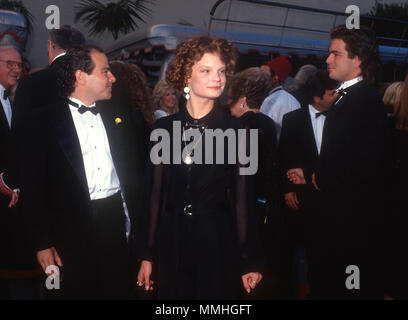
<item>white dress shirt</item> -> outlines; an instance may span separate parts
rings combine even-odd
[[[323,133],[323,129],[326,118],[326,116],[322,114],[317,118],[316,119],[316,114],[320,112],[311,105],[309,103],[309,112],[313,129],[315,140],[316,145],[318,152],[319,155],[320,153],[321,148]]]
[[[77,108],[69,103],[69,106],[79,140],[85,169],[89,193],[91,200],[96,200],[109,197],[120,191],[120,183],[112,158],[108,139],[104,125],[100,114],[95,115],[91,112],[80,113]],[[130,231],[130,221],[128,211],[126,204],[123,200],[124,212],[126,216],[126,235],[129,239]],[[68,98],[80,106],[85,104],[79,100],[72,97]],[[89,108],[96,107],[93,103]],[[122,200],[124,198],[122,192]]]
[[[300,108],[300,105],[296,98],[279,86],[271,91],[269,96],[264,100],[260,108],[260,112],[270,117],[274,121],[277,135],[277,140],[279,141],[283,118],[284,115],[289,112]]]
[[[8,97],[6,100],[3,98],[5,89],[0,83],[0,98],[2,106],[8,122],[9,126],[9,128],[11,128],[12,112],[11,105]]]

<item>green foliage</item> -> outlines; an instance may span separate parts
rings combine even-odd
[[[138,28],[137,20],[144,22],[143,16],[150,17],[152,12],[146,5],[151,3],[155,0],[121,0],[104,4],[97,0],[81,0],[75,7],[76,12],[75,17],[75,21],[82,21],[90,30],[90,35],[100,35],[106,31],[110,32],[115,40],[117,39],[120,33],[125,34]]]
[[[17,12],[23,15],[25,19],[26,20],[28,33],[31,33],[33,24],[34,18],[30,12],[28,10],[22,3],[22,1],[14,0],[0,0],[0,9],[12,11]]]

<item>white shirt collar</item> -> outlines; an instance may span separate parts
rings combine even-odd
[[[3,97],[3,92],[6,90],[3,85],[0,84],[0,89],[1,97]]]
[[[309,104],[309,112],[312,119],[316,119],[316,114],[322,111],[317,110],[313,105]],[[323,115],[322,113],[321,118],[322,116],[325,117],[324,113]]]
[[[92,103],[94,104],[88,106],[84,103],[78,99],[75,98],[70,96],[70,97],[67,98],[73,102],[77,103],[79,106],[83,105],[89,107],[95,107],[96,103]]]
[[[357,83],[363,80],[363,78],[364,77],[360,76],[356,78],[354,78],[354,79],[343,82],[340,86],[336,91],[338,91],[342,89],[345,89],[352,86]]]
[[[53,59],[51,63],[53,62],[60,57],[66,55],[66,52],[64,52],[58,55]]]

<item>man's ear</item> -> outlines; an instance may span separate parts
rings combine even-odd
[[[360,68],[361,69],[362,60],[361,60],[359,56],[355,56],[355,59],[354,57],[353,62],[356,68]]]
[[[88,75],[84,72],[82,70],[78,70],[75,72],[75,76],[77,84],[81,85],[85,85],[87,81],[87,77]]]
[[[319,105],[322,99],[321,98],[317,96],[313,96],[313,104],[315,105]]]

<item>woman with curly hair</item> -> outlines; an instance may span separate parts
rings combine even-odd
[[[153,105],[155,110],[154,115],[155,120],[178,112],[179,108],[179,103],[177,94],[176,90],[165,81],[161,79],[156,85],[153,91]]]
[[[113,100],[116,96],[125,95],[129,102],[131,107],[137,109],[143,114],[143,118],[150,127],[154,123],[153,111],[153,104],[151,90],[148,86],[146,77],[142,70],[137,65],[129,63],[125,63],[118,61],[112,61],[110,64],[111,69],[117,80],[112,89]]]
[[[168,141],[153,143],[146,173],[146,209],[138,231],[140,248],[139,255],[142,261],[138,277],[139,286],[144,286],[146,290],[152,289],[151,273],[156,264],[158,273],[158,298],[163,299],[233,299],[239,297],[240,282],[249,294],[262,279],[259,263],[259,245],[256,240],[256,218],[253,213],[255,201],[252,191],[250,176],[240,175],[240,165],[229,159],[232,153],[236,157],[236,153],[227,143],[227,139],[217,140],[217,146],[207,147],[207,142],[214,138],[213,131],[224,132],[239,129],[238,121],[215,106],[214,102],[222,94],[227,78],[233,71],[236,57],[234,49],[225,39],[197,36],[179,45],[167,73],[167,83],[184,92],[187,100],[186,108],[176,114],[159,119],[155,124],[154,128],[170,133]],[[156,161],[152,155],[159,144],[173,146],[167,161]],[[166,158],[165,151],[161,155]],[[205,140],[206,146],[202,148]]]

